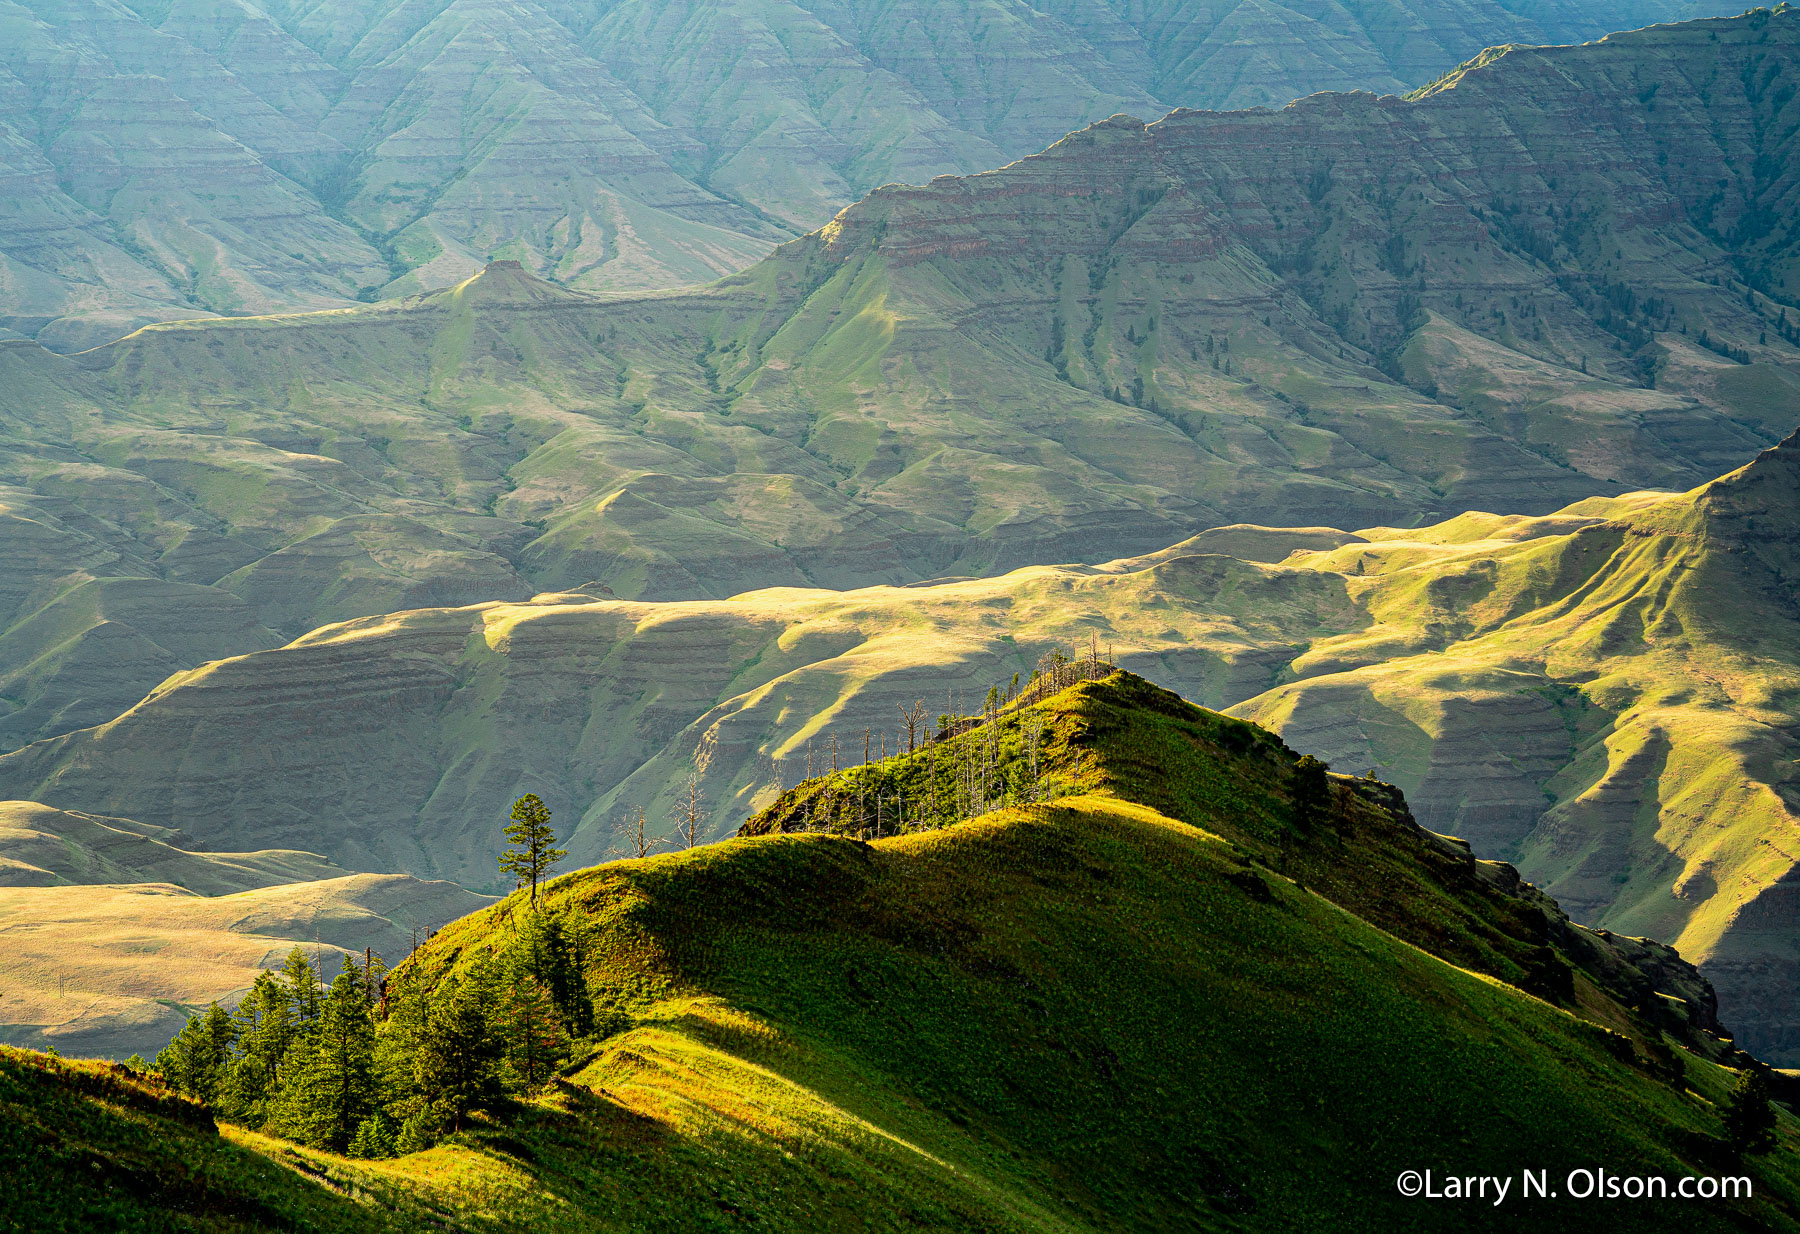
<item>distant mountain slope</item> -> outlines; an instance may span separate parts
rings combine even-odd
[[[0,1051],[0,1149],[0,1175],[20,1202],[67,1225],[153,1223],[175,1208],[193,1228],[224,1228],[237,1213],[324,1230],[468,1224],[469,1228],[682,1231],[704,1228],[1043,1231],[1545,1228],[1578,1219],[1597,1230],[1790,1229],[1800,1225],[1800,1164],[1792,1116],[1780,1115],[1774,1150],[1739,1158],[1724,1145],[1719,1109],[1744,1057],[1702,1027],[1704,984],[1667,951],[1572,929],[1532,891],[1408,822],[1398,797],[1369,782],[1330,782],[1318,817],[1302,804],[1293,754],[1268,735],[1120,675],[1065,691],[1037,707],[1055,799],[869,843],[836,834],[777,834],[575,872],[547,884],[542,897],[590,926],[586,979],[605,1024],[540,1095],[502,1104],[428,1152],[385,1161],[351,1161],[235,1129],[119,1070]],[[1517,1172],[1536,1161],[1610,1162],[1609,1173],[1747,1176],[1755,1194],[1726,1201],[1627,1205],[1522,1197]],[[427,986],[470,972],[513,937],[519,897],[451,924],[408,963]],[[1464,1154],[1512,1177],[1509,1200],[1464,1208],[1400,1197],[1393,1182],[1403,1169],[1459,1172]],[[842,797],[870,768],[810,786]]]
[[[1422,816],[1475,842],[1478,851],[1507,855],[1582,921],[1673,942],[1706,966],[1746,1043],[1788,1059],[1800,1049],[1790,990],[1800,969],[1800,941],[1788,890],[1798,866],[1785,838],[1800,820],[1794,773],[1800,613],[1794,601],[1795,551],[1800,542],[1800,433],[1738,472],[1685,496],[1585,503],[1544,524],[1469,516],[1425,533],[1368,533],[1370,542],[1292,558],[1288,565],[1336,571],[1363,591],[1372,621],[1366,629],[1319,641],[1287,666],[1295,679],[1235,708],[1345,767],[1376,766],[1407,789]]]
[[[128,820],[61,811],[29,801],[0,802],[0,887],[27,887],[146,883],[167,884],[202,895],[218,895],[274,885],[332,877],[347,873],[316,854],[289,849],[250,853],[192,853],[179,848],[181,833]]]
[[[1404,788],[1425,825],[1470,839],[1479,855],[1506,858],[1559,896],[1579,922],[1676,944],[1716,982],[1726,1019],[1752,1049],[1784,1061],[1800,1058],[1800,1003],[1792,995],[1800,936],[1784,904],[1796,859],[1774,842],[1796,825],[1792,684],[1800,672],[1791,561],[1800,533],[1800,440],[1792,439],[1738,472],[1686,494],[1644,493],[1581,502],[1549,517],[1469,515],[1421,529],[1224,528],[1156,554],[1094,566],[1033,567],[1000,577],[840,592],[777,588],[728,600],[652,603],[552,592],[527,603],[416,610],[325,627],[287,645],[180,673],[114,721],[0,756],[0,794],[182,829],[209,847],[315,847],[342,865],[490,883],[492,831],[515,795],[535,790],[549,802],[578,862],[603,859],[638,806],[665,835],[698,751],[709,834],[717,835],[810,772],[898,748],[901,708],[978,709],[983,693],[1055,647],[1089,642],[1205,704],[1248,714],[1346,771],[1373,769]]]
[[[339,313],[161,326],[76,358],[0,343],[0,542],[13,566],[0,588],[0,737],[18,743],[99,721],[173,672],[351,617],[569,589],[651,600],[721,597],[769,585],[857,586],[1144,553],[1219,524],[1399,526],[1474,509],[1543,513],[1592,494],[1694,486],[1740,464],[1793,427],[1800,376],[1794,197],[1797,13],[1659,27],[1579,48],[1513,51],[1466,68],[1414,101],[1325,94],[1278,112],[1178,113],[1153,125],[1112,119],[1000,172],[876,192],[825,228],[716,286],[678,293],[610,297],[561,289],[505,262],[448,291]],[[191,632],[152,613],[166,605],[206,614]],[[111,682],[91,672],[99,656],[130,667]]]
[[[750,264],[781,238],[818,225],[876,185],[998,166],[1118,110],[1154,116],[1173,106],[1275,105],[1320,89],[1402,90],[1422,84],[1489,44],[1581,41],[1614,30],[1717,10],[1683,0],[1613,0],[1601,5],[1478,0],[1332,6],[1318,14],[1252,0],[1219,4],[993,0],[869,5],[455,0],[371,4],[292,0],[110,4],[97,0],[13,0],[0,7],[0,185],[0,327],[66,350],[97,344],[153,319],[310,308],[458,282],[491,257],[519,258],[543,276],[584,288],[635,288],[699,282]]]
[[[388,874],[353,874],[308,851],[189,852],[180,834],[122,819],[91,817],[24,802],[0,803],[0,1041],[84,1055],[154,1055],[195,1008],[236,996],[294,945],[304,945],[328,964],[345,952],[372,947],[396,962],[443,923],[481,906],[486,900],[453,884]]]

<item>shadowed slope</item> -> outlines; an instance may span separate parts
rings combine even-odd
[[[1289,828],[1292,756],[1250,726],[1201,712],[1125,677],[1048,701],[1053,730],[1106,751],[1094,790],[932,831],[864,843],[832,835],[772,835],[576,872],[545,887],[548,905],[583,913],[594,929],[589,978],[611,1032],[568,1066],[549,1093],[415,1157],[367,1163],[285,1148],[283,1160],[406,1218],[421,1210],[499,1228],[678,1230],[749,1223],[775,1230],[930,1228],[1011,1231],[1442,1228],[1572,1220],[1567,1199],[1463,1210],[1397,1198],[1392,1179],[1403,1168],[1462,1171],[1465,1158],[1501,1170],[1581,1160],[1625,1172],[1750,1172],[1756,1199],[1704,1206],[1582,1206],[1580,1219],[1598,1229],[1790,1228],[1799,1179],[1789,1119],[1778,1150],[1738,1166],[1719,1152],[1717,1111],[1731,1073],[1675,1048],[1594,987],[1573,1014],[1429,955],[1269,869],[1270,842]],[[1339,787],[1345,878],[1388,877],[1362,865],[1371,856],[1413,873],[1386,886],[1395,904],[1434,894],[1487,929],[1505,893],[1441,860],[1451,852],[1348,784]],[[516,899],[450,925],[410,962],[430,982],[506,943]],[[1169,803],[1218,833],[1126,799],[1154,783],[1174,785]],[[42,1094],[13,1083],[26,1113],[76,1086]],[[271,1153],[275,1142],[226,1129],[240,1149]],[[1657,1041],[1664,1063],[1641,1056],[1633,1042]],[[49,1137],[71,1148],[89,1122]],[[80,1205],[93,1193],[75,1185],[61,1202]]]
[[[860,761],[864,733],[878,756],[900,739],[897,708],[971,709],[988,686],[1031,668],[1044,651],[1098,637],[1111,656],[1213,707],[1234,707],[1347,771],[1375,768],[1402,787],[1423,822],[1517,865],[1587,924],[1674,942],[1718,980],[1727,1020],[1754,1049],[1787,1061],[1797,1021],[1786,978],[1800,933],[1786,904],[1792,721],[1794,664],[1789,557],[1800,528],[1800,484],[1791,441],[1729,478],[1686,494],[1646,493],[1586,501],[1542,518],[1472,514],[1422,529],[1230,529],[1163,553],[1091,567],[1034,568],[995,578],[838,593],[777,589],[714,603],[642,604],[563,592],[522,604],[411,612],[324,628],[288,646],[183,673],[111,723],[0,757],[0,793],[184,830],[217,847],[317,847],[345,866],[489,880],[492,826],[515,796],[533,790],[549,801],[578,861],[602,859],[636,807],[648,810],[652,834],[665,832],[697,749],[708,753],[700,791],[713,836],[818,768]]]

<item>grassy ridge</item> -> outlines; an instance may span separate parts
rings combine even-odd
[[[995,731],[996,781],[1011,786],[1011,800],[1049,800],[1074,792],[1097,792],[1131,801],[1223,836],[1244,856],[1441,958],[1595,1017],[1635,1040],[1634,1055],[1650,1068],[1672,1068],[1664,1033],[1713,1060],[1732,1058],[1705,982],[1670,950],[1645,941],[1616,941],[1574,926],[1553,902],[1527,885],[1504,863],[1475,860],[1467,845],[1419,829],[1398,790],[1377,781],[1326,776],[1315,764],[1318,787],[1308,798],[1298,757],[1271,733],[1253,724],[1200,708],[1130,673],[1121,673],[1005,715],[974,731],[916,752],[801,783],[744,824],[744,835],[815,830],[866,836],[877,799],[886,798],[890,824],[897,818],[893,803],[955,803],[962,745],[978,749],[984,732]],[[1040,775],[1032,791],[1023,749],[1040,732]]]
[[[442,1222],[459,1229],[695,1230],[946,1229],[1004,1231],[1425,1228],[1579,1219],[1597,1228],[1784,1228],[1800,1225],[1800,1161],[1788,1119],[1777,1151],[1747,1161],[1757,1198],[1729,1205],[1464,1208],[1400,1200],[1392,1180],[1404,1168],[1464,1173],[1603,1166],[1618,1173],[1739,1173],[1721,1144],[1717,1109],[1732,1073],[1683,1050],[1674,1073],[1656,1074],[1601,1024],[1430,955],[1268,867],[1292,827],[1279,744],[1240,722],[1195,716],[1121,676],[1053,698],[1059,730],[1100,750],[1090,791],[874,843],[828,834],[772,834],[576,872],[547,886],[550,907],[577,907],[596,928],[590,982],[612,1031],[544,1095],[421,1154],[388,1162],[351,1162],[226,1128],[221,1144],[181,1131],[157,1150],[217,1163],[206,1184],[269,1207],[283,1222]],[[132,1152],[110,1106],[65,1081],[46,1094],[35,1055],[0,1058],[5,1098],[70,1160]],[[410,962],[437,978],[504,944],[513,899],[450,925]],[[221,1202],[181,1218],[188,1228],[233,1229]],[[1144,787],[1205,827],[1126,798]],[[165,1221],[154,1196],[119,1223]],[[1476,896],[1445,888],[1472,920],[1485,916]],[[76,1186],[61,1212],[100,1201]],[[330,1195],[302,1187],[292,1171],[329,1183]],[[60,1102],[67,1131],[40,1113]]]

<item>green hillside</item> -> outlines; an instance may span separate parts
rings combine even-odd
[[[1772,1056],[1791,1057],[1795,1041],[1781,991],[1796,962],[1782,886],[1793,866],[1766,841],[1792,825],[1792,703],[1795,676],[1792,548],[1800,512],[1800,440],[1790,439],[1746,468],[1691,493],[1571,506],[1561,527],[1467,517],[1421,534],[1391,532],[1289,564],[1338,571],[1364,592],[1372,620],[1367,628],[1317,642],[1288,666],[1292,679],[1233,710],[1279,728],[1287,739],[1345,767],[1380,767],[1434,824],[1469,838],[1481,852],[1506,856],[1586,923],[1667,940],[1706,965],[1742,1038]]]
[[[0,1060],[10,1136],[0,1147],[14,1193],[56,1223],[163,1223],[177,1204],[189,1229],[311,1220],[316,1228],[372,1228],[435,1221],[471,1229],[900,1229],[1075,1230],[1440,1228],[1573,1219],[1601,1228],[1786,1228],[1800,1222],[1795,1124],[1783,1117],[1777,1150],[1738,1161],[1722,1144],[1718,1108],[1732,1075],[1700,1054],[1738,1059],[1707,1032],[1678,1028],[1697,1055],[1600,990],[1577,961],[1566,1010],[1419,949],[1351,912],[1357,885],[1380,886],[1387,911],[1436,921],[1449,947],[1544,909],[1409,823],[1379,786],[1332,780],[1315,819],[1289,752],[1253,727],[1201,711],[1124,675],[1040,703],[1054,800],[999,809],[969,822],[866,842],[827,834],[774,834],[577,872],[549,884],[547,907],[574,910],[594,929],[587,978],[607,1028],[541,1096],[518,1096],[435,1148],[389,1161],[349,1160],[228,1127],[209,1137],[203,1116],[113,1071],[10,1053]],[[1452,1206],[1399,1199],[1392,1181],[1401,1169],[1472,1170],[1594,1163],[1624,1173],[1749,1173],[1757,1198],[1729,1204]],[[403,970],[436,985],[507,942],[518,898],[447,927]],[[1624,941],[1584,935],[1594,954],[1646,977]],[[154,1190],[95,1181],[165,1178]]]
[[[1032,671],[1044,654],[1099,639],[1108,656],[1203,703],[1254,718],[1345,772],[1375,770],[1404,789],[1421,822],[1517,866],[1586,924],[1675,944],[1717,983],[1725,1020],[1759,1056],[1793,1062],[1800,1010],[1792,998],[1796,937],[1782,907],[1794,861],[1766,840],[1792,827],[1794,649],[1790,548],[1800,530],[1800,472],[1792,439],[1739,471],[1685,494],[1651,492],[1580,502],[1550,517],[1468,515],[1420,529],[1220,528],[1154,554],[1091,566],[1032,567],[997,577],[842,592],[776,588],[723,601],[646,603],[564,592],[521,603],[407,611],[325,627],[288,645],[181,672],[109,723],[0,756],[0,795],[182,830],[210,848],[318,850],[344,868],[406,871],[494,891],[490,824],[524,791],[543,795],[580,863],[603,861],[639,807],[655,835],[669,832],[681,784],[698,769],[704,835],[718,837],[816,771],[902,748],[902,710],[976,711],[988,686]]]

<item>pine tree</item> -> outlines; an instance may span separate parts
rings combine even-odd
[[[264,1125],[272,1102],[279,1094],[284,1062],[300,1033],[289,986],[270,972],[262,972],[240,1002],[234,1018],[237,1035],[236,1055],[221,1090],[220,1111],[230,1120],[255,1129]]]
[[[1759,1153],[1768,1151],[1775,1143],[1776,1116],[1770,1101],[1770,1092],[1766,1075],[1754,1065],[1743,1069],[1732,1092],[1726,1102],[1722,1113],[1728,1138],[1732,1146],[1740,1153]]]
[[[538,885],[554,865],[566,856],[566,850],[554,848],[556,837],[549,825],[551,813],[536,794],[527,794],[514,803],[510,816],[513,821],[503,832],[512,846],[503,851],[499,860],[501,872],[514,875],[520,888],[529,885],[531,902],[536,905]]]
[[[186,1093],[210,1104],[216,1103],[231,1060],[232,1045],[236,1039],[236,1028],[230,1015],[215,1001],[204,1014],[192,1017],[157,1056],[156,1067],[169,1083]]]
[[[557,913],[531,911],[517,916],[513,939],[506,955],[506,977],[515,982],[524,976],[535,980],[550,996],[562,1028],[568,1036],[586,1036],[594,1030],[594,1010],[586,976],[589,935],[585,920],[575,911],[567,910]]]
[[[527,1091],[535,1091],[547,1082],[554,1070],[568,1055],[556,1004],[548,988],[530,973],[521,973],[510,982],[500,1008],[500,1030],[505,1042],[505,1057],[517,1080]]]
[[[401,1124],[395,1138],[396,1151],[404,1153],[422,1150],[435,1142],[438,1119],[432,1110],[430,1096],[420,1087],[415,1072],[414,1060],[424,1039],[428,1002],[415,969],[403,966],[388,982],[385,1016],[378,1030],[374,1059],[379,1101]]]
[[[427,999],[424,1020],[412,1060],[414,1083],[430,1104],[421,1114],[450,1121],[453,1130],[460,1130],[470,1111],[492,1100],[498,1091],[497,1064],[501,1047],[487,1014],[491,982],[478,969],[446,978]]]
[[[270,1124],[278,1133],[313,1146],[342,1152],[347,1147],[363,1121],[373,1113],[376,1093],[373,1060],[374,1033],[365,996],[363,974],[352,958],[346,955],[342,972],[334,981],[322,1003],[315,1032],[310,1036],[296,1074],[286,1083]]]
[[[304,949],[297,944],[285,959],[282,970],[282,978],[286,985],[295,1023],[303,1030],[312,1024],[318,1017],[324,993],[319,974]]]
[[[596,1031],[597,1019],[587,975],[593,943],[592,931],[587,919],[571,907],[562,913],[558,926],[557,962],[550,975],[549,985],[566,1028],[574,1036],[589,1036]]]
[[[1308,829],[1325,820],[1328,814],[1331,800],[1331,791],[1328,776],[1328,765],[1308,754],[1299,759],[1294,769],[1291,790],[1295,822],[1302,829]]]
[[[348,1148],[347,1155],[354,1158],[371,1159],[391,1158],[397,1154],[396,1137],[392,1122],[385,1113],[379,1110],[361,1122]]]

